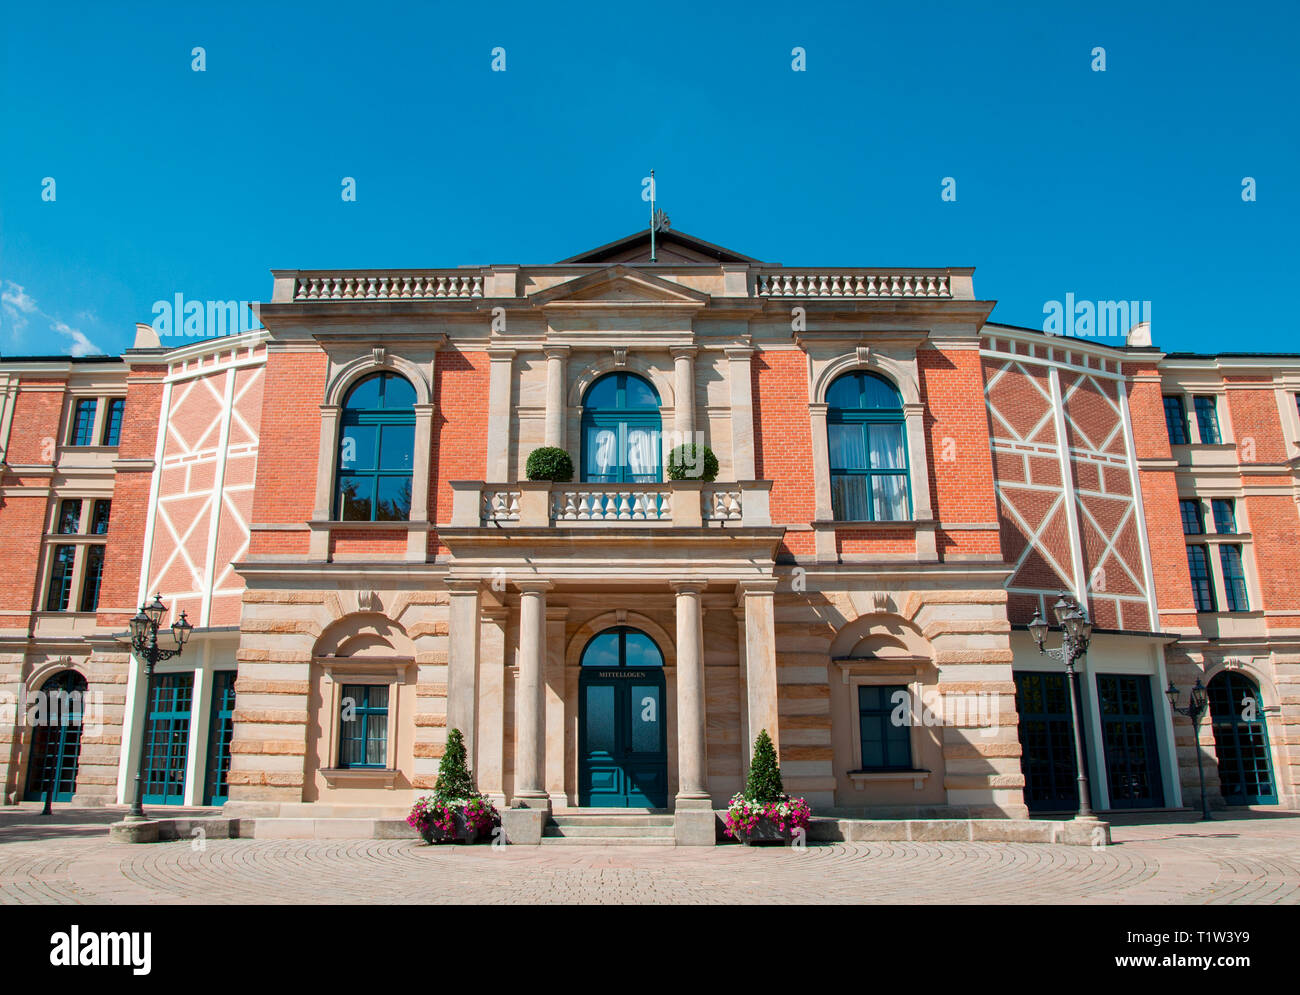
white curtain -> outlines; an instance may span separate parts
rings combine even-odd
[[[607,429],[603,429],[596,432],[594,451],[595,473],[603,475],[614,472],[617,466],[618,454],[617,436],[615,432]]]
[[[634,429],[628,432],[628,467],[633,475],[654,475],[657,467],[657,433],[649,430]]]
[[[830,424],[829,429],[830,466],[834,469],[862,469],[867,466],[863,427],[856,424]]]

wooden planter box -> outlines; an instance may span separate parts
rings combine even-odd
[[[453,814],[454,824],[454,831],[450,833],[445,833],[438,829],[431,827],[420,832],[426,843],[431,845],[441,843],[455,843],[474,844],[484,842],[491,837],[492,825],[482,829],[471,826],[463,812],[457,812]]]

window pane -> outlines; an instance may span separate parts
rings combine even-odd
[[[870,409],[901,409],[901,398],[894,386],[881,377],[868,374],[862,377],[862,407]]]
[[[590,754],[598,752],[615,753],[615,687],[607,685],[591,685],[586,688],[586,752]]]
[[[1240,547],[1223,544],[1220,548],[1220,557],[1224,578],[1226,607],[1228,611],[1248,611],[1249,607]]]
[[[81,499],[69,499],[61,502],[57,530],[59,534],[75,534],[79,531],[82,503]]]
[[[1216,610],[1206,548],[1202,546],[1188,546],[1189,571],[1197,612],[1212,612]]]
[[[379,497],[375,520],[388,521],[404,521],[409,519],[411,500],[411,477],[380,476],[378,480],[379,486]]]
[[[1204,533],[1200,500],[1180,500],[1180,511],[1184,533],[1190,535],[1198,535]]]
[[[873,469],[897,469],[905,466],[905,457],[903,439],[903,426],[899,424],[875,424],[869,426],[870,464]]]
[[[52,558],[51,574],[45,609],[49,611],[63,611],[67,609],[69,601],[75,552],[75,546],[69,545],[55,546]]]
[[[111,500],[95,500],[91,527],[91,533],[98,535],[107,534],[111,509]]]
[[[871,519],[866,476],[853,474],[841,474],[831,473],[833,515],[836,521],[865,521]]]
[[[115,446],[119,444],[121,424],[125,401],[124,397],[109,399],[106,414],[102,444],[108,446]]]
[[[662,666],[662,657],[656,645],[648,635],[638,631],[630,631],[625,633],[625,664],[628,668],[637,669],[657,668]]]
[[[660,730],[661,712],[660,689],[653,685],[633,685],[631,689],[630,706],[632,711],[631,720],[631,749],[636,752],[657,752],[660,745]]]
[[[414,442],[414,426],[389,424],[381,426],[380,445],[380,470],[408,470],[412,469]]]
[[[828,425],[828,434],[830,466],[832,470],[867,469],[867,449],[864,426],[860,424],[839,424],[833,423]],[[889,426],[875,426],[882,428]]]
[[[340,521],[372,521],[372,503],[375,478],[367,477],[344,476],[340,481]]]
[[[875,518],[879,521],[894,521],[908,519],[907,484],[906,475],[877,475],[872,476],[872,484]]]
[[[355,410],[374,410],[380,407],[381,374],[364,379],[353,387],[345,400],[345,408]]]
[[[834,381],[827,391],[826,398],[829,408],[856,409],[860,407],[861,393],[858,377],[853,374],[847,374]]]
[[[1165,396],[1164,405],[1167,429],[1171,444],[1184,444],[1188,442],[1185,411],[1181,397],[1175,396]]]
[[[387,411],[409,409],[415,404],[416,398],[414,388],[405,378],[392,374],[384,374],[383,379],[383,389],[382,406]]]
[[[589,642],[583,654],[582,665],[596,667],[605,669],[614,668],[619,665],[619,633],[615,630],[608,630],[597,635]]]
[[[617,404],[618,378],[616,374],[600,378],[588,391],[584,397],[583,404],[585,408],[615,408]]]
[[[1217,444],[1221,441],[1217,417],[1216,402],[1214,396],[1195,396],[1194,401],[1201,443]]]
[[[341,470],[350,472],[371,470],[375,469],[377,426],[371,425],[362,426],[343,426],[340,444],[339,465]]]
[[[94,399],[81,399],[76,402],[74,410],[74,422],[72,436],[70,444],[74,446],[92,446],[92,432],[98,402]]]
[[[659,401],[650,385],[639,377],[626,375],[624,407],[634,409],[658,409]]]
[[[658,480],[659,464],[659,435],[658,431],[636,428],[629,428],[626,435],[627,441],[626,468],[631,481],[641,483],[654,482]],[[701,454],[699,468],[701,475],[703,471],[703,458]],[[695,468],[688,465],[688,473]]]
[[[92,546],[87,549],[87,555],[81,600],[79,610],[83,612],[92,612],[97,610],[102,577],[105,546]]]
[[[1235,519],[1235,501],[1231,499],[1215,499],[1211,502],[1216,532],[1220,534],[1235,534],[1237,530]]]

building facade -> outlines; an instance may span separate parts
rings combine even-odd
[[[765,728],[777,745],[786,785],[824,814],[1017,817],[1073,808],[1074,738],[1062,668],[1031,641],[1025,624],[1066,592],[1087,606],[1096,628],[1081,674],[1081,734],[1095,808],[1108,810],[1179,808],[1196,788],[1199,749],[1216,804],[1296,804],[1300,764],[1300,569],[1282,552],[1300,533],[1300,357],[1166,356],[1139,332],[1120,346],[995,324],[967,269],[792,268],[764,263],[683,234],[666,234],[652,263],[647,235],[635,235],[558,263],[402,271],[276,271],[262,329],[167,350],[142,326],[135,349],[108,361],[13,359],[0,362],[1,534],[8,569],[0,589],[0,689],[12,703],[42,701],[42,689],[82,690],[96,719],[42,726],[17,705],[0,728],[3,797],[126,803],[140,749],[147,750],[147,803],[216,804],[250,816],[403,812],[434,780],[449,728],[464,733],[479,786],[499,803],[546,809],[653,808],[702,824],[742,786],[752,739]],[[126,619],[157,590],[198,628],[184,655],[162,666],[150,703],[124,635]],[[1198,676],[1209,686],[1212,712],[1199,734],[1164,701],[1171,679],[1185,694]],[[542,446],[566,450],[575,467],[572,481],[528,481],[528,455]],[[695,458],[679,480],[665,474],[665,454],[684,442],[710,448],[716,475]]]

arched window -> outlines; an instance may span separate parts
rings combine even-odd
[[[1207,692],[1218,763],[1221,792],[1226,803],[1239,805],[1278,804],[1278,794],[1271,763],[1271,753],[1262,698],[1255,683],[1244,674],[1223,670],[1210,681]]]
[[[907,520],[911,515],[907,451],[901,398],[896,388],[881,376],[855,370],[837,378],[827,391],[827,425],[833,513],[836,521],[880,521]]]
[[[658,394],[646,380],[630,373],[612,373],[598,379],[586,392],[583,402],[582,431],[582,480],[596,483],[648,483],[661,481],[660,433],[661,425]]]
[[[351,388],[344,402],[338,456],[336,518],[345,521],[402,521],[410,519],[415,418],[414,414],[415,390],[407,380],[393,373],[377,373],[361,380]]]
[[[40,690],[41,698],[33,712],[42,717],[36,727],[31,749],[26,798],[42,800],[47,789],[53,801],[70,802],[75,791],[81,741],[84,699],[87,689],[86,679],[77,671],[65,670],[46,680]]]

